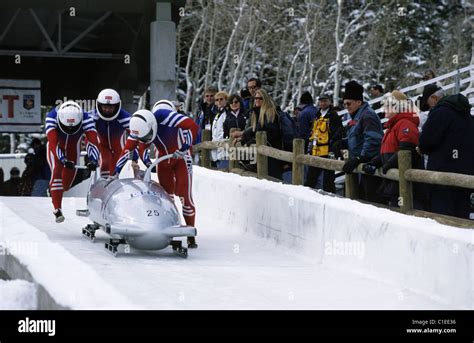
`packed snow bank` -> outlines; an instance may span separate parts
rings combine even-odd
[[[433,220],[404,215],[388,210],[350,200],[323,195],[305,187],[288,185],[195,167],[193,192],[198,217],[207,217],[215,223],[219,223],[223,230],[242,230],[273,241],[282,246],[288,247],[313,260],[329,265],[359,273],[424,294],[456,308],[474,308],[473,291],[473,265],[472,261],[474,230],[462,229],[439,224]]]
[[[0,269],[4,269],[12,278],[16,278],[9,269],[16,273],[23,275],[31,275],[31,280],[46,291],[48,295],[61,307],[73,309],[135,309],[133,305],[111,285],[103,280],[90,266],[71,255],[67,250],[57,243],[52,243],[45,234],[23,220],[6,206],[0,206],[0,244],[2,248],[2,254],[0,254]],[[12,268],[13,260],[20,262]],[[40,310],[43,299],[38,299]],[[60,230],[60,227],[52,227],[51,230]]]
[[[0,280],[0,310],[35,310],[37,306],[36,288],[34,284],[23,280]]]

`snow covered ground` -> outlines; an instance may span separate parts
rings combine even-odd
[[[0,280],[0,310],[32,310],[36,309],[37,303],[36,288],[34,284],[23,280]]]
[[[444,309],[449,307],[406,290],[402,286],[396,287],[354,274],[329,268],[298,255],[267,240],[213,225],[211,220],[198,220],[197,226],[200,230],[198,238],[199,248],[191,251],[188,259],[178,258],[170,249],[156,252],[140,252],[132,250],[129,254],[114,258],[105,251],[103,244],[106,239],[105,233],[98,233],[96,242],[92,243],[81,237],[81,227],[87,224],[87,219],[75,217],[74,210],[86,206],[83,198],[66,198],[64,202],[66,221],[60,225],[54,223],[49,199],[29,198],[0,198],[1,205],[6,206],[36,228],[45,233],[52,242],[60,244],[70,254],[86,264],[139,308],[146,309]],[[55,261],[42,261],[44,268],[54,268]],[[80,274],[75,274],[75,283],[85,282]],[[28,216],[24,215],[28,208]]]

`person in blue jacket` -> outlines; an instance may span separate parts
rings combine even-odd
[[[316,117],[318,110],[314,105],[314,100],[309,92],[303,92],[300,98],[300,111],[298,117],[298,136],[305,141],[305,151],[306,151],[308,143],[311,133],[314,121]]]
[[[346,143],[349,153],[348,159],[342,168],[345,173],[351,173],[361,163],[365,163],[379,155],[383,134],[383,130],[381,122],[379,118],[375,112],[363,98],[363,87],[355,81],[350,81],[345,86],[345,90],[343,98],[343,103],[347,110],[350,116],[350,120],[346,129],[347,135]],[[374,176],[364,175],[359,175],[359,199],[375,202],[379,202],[379,198],[376,192],[381,180]]]

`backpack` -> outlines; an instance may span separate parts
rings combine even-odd
[[[283,150],[289,151],[293,151],[293,139],[298,138],[297,131],[297,127],[295,122],[293,118],[286,112],[279,112],[280,129],[281,133]]]

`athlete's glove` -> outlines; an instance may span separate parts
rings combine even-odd
[[[156,164],[151,170],[151,172],[156,173]],[[148,169],[149,167],[152,163],[151,161],[147,163],[146,166]]]
[[[346,161],[342,169],[345,173],[349,174],[361,163],[360,158],[356,157],[357,158],[352,158]]]
[[[86,166],[87,166],[87,168],[91,171],[95,171],[97,168],[98,167],[97,162],[93,161],[89,161]]]
[[[173,153],[173,157],[171,158],[178,159],[184,159],[184,158],[186,154],[186,152],[185,151],[177,150]]]
[[[74,162],[70,161],[66,159],[64,159],[61,161],[65,168],[66,167],[68,169],[73,170],[75,169],[75,165]]]
[[[370,175],[374,175],[377,169],[377,167],[373,164],[369,162],[369,163],[364,164],[362,168],[364,172]]]
[[[187,151],[190,147],[189,145],[185,144],[183,144],[181,148],[182,149],[176,150],[173,154],[173,158],[178,159],[184,159],[184,158],[186,155]]]

